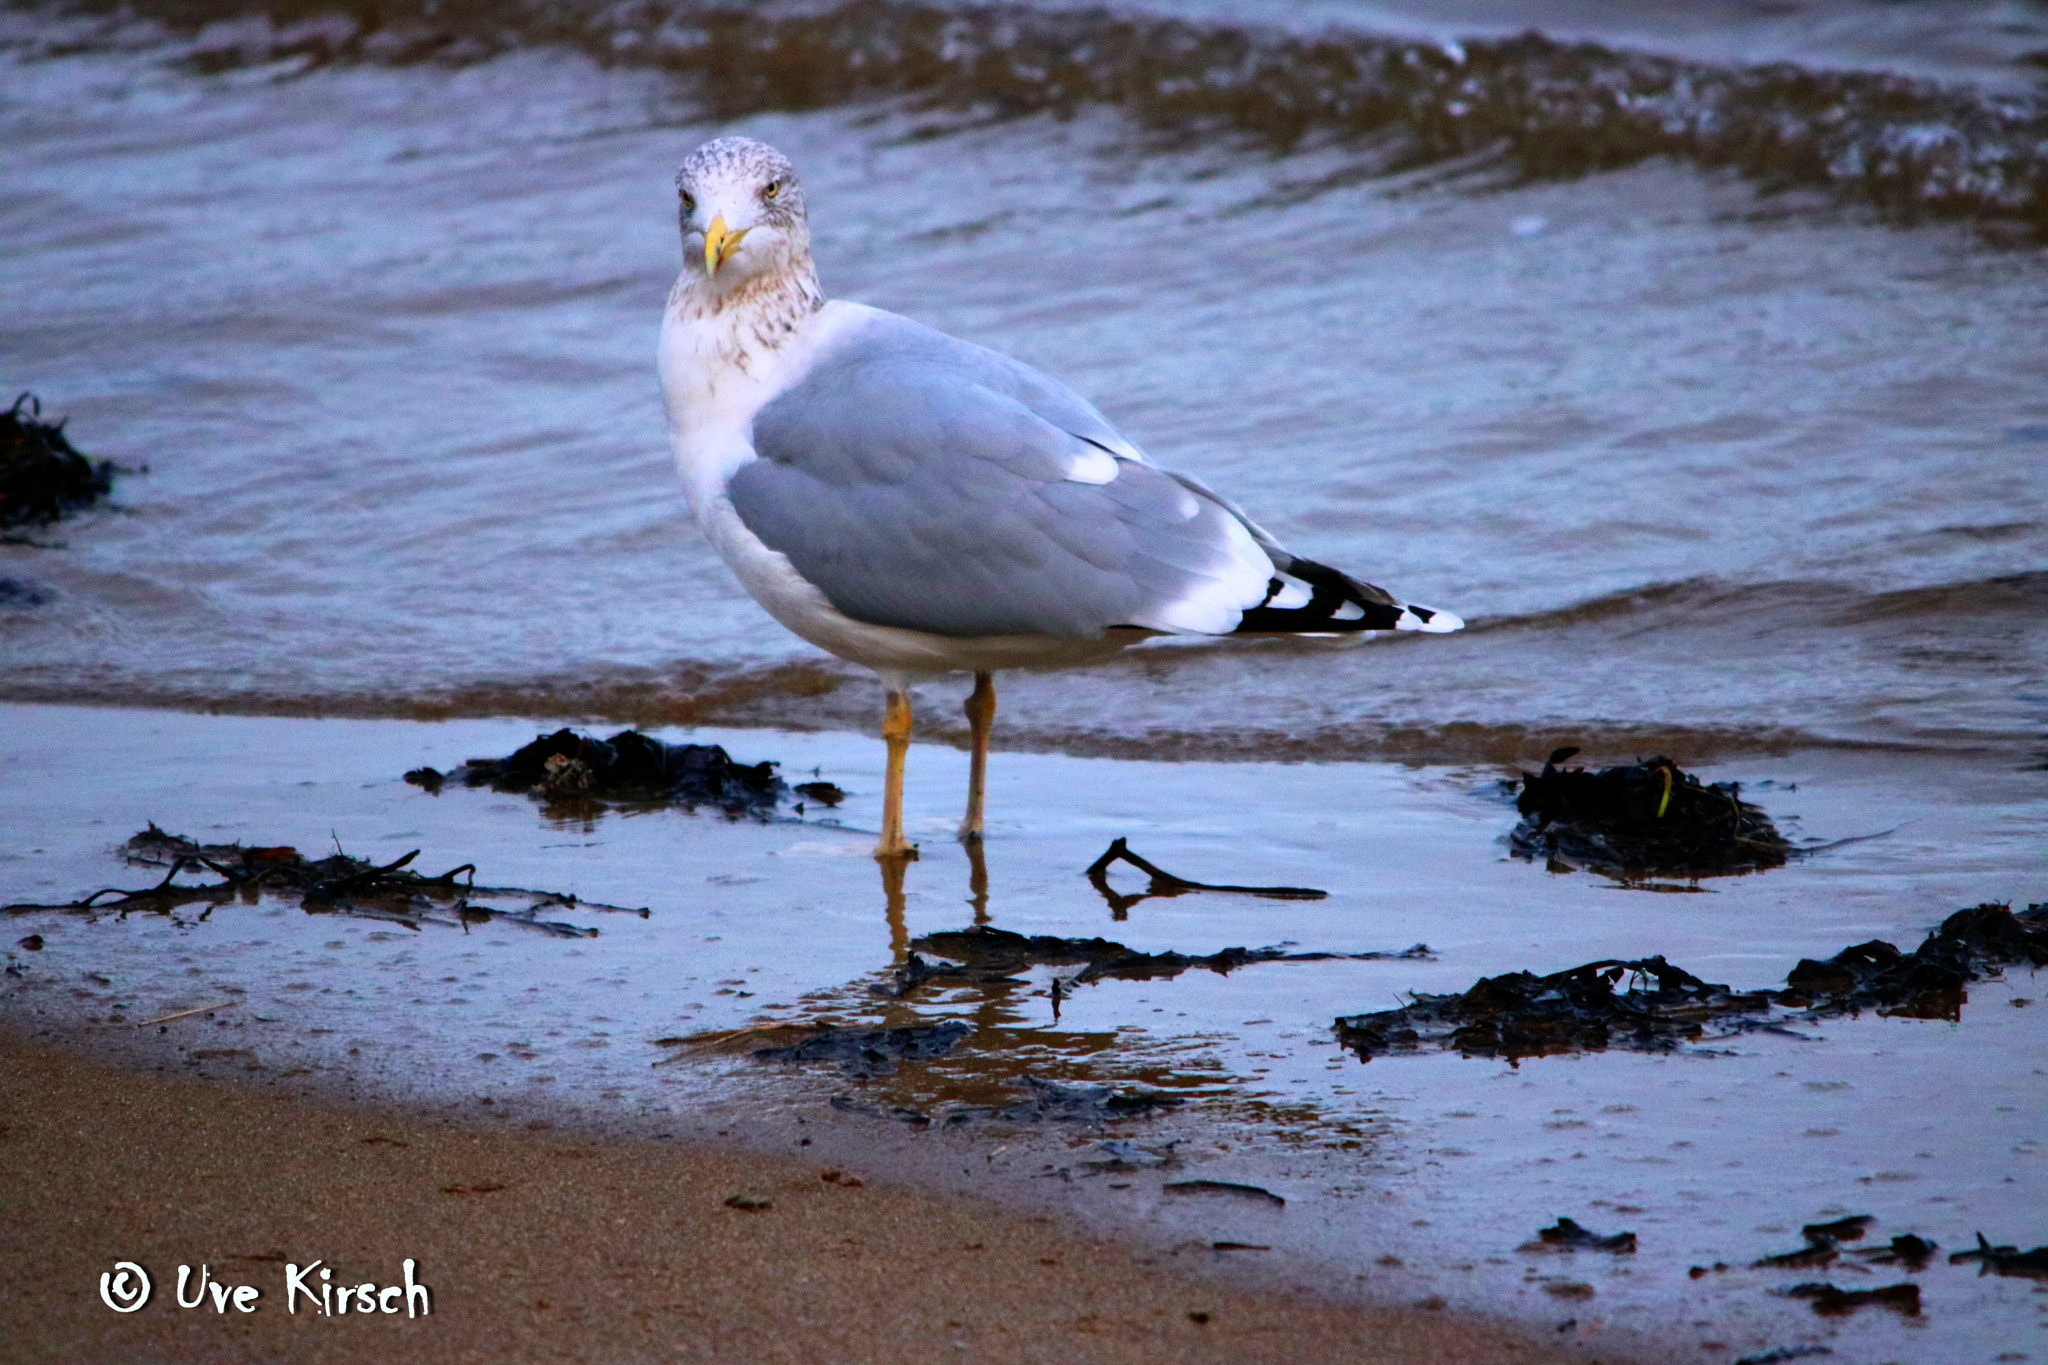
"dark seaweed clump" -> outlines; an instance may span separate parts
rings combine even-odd
[[[1512,850],[1523,858],[1543,858],[1619,877],[1672,876],[1693,877],[1756,871],[1783,865],[1794,850],[1759,808],[1740,799],[1737,783],[1703,784],[1663,755],[1597,771],[1558,766],[1579,752],[1575,746],[1553,751],[1539,774],[1525,773],[1516,808],[1524,818],[1509,836]]]
[[[1703,1038],[1708,1023],[1718,1024],[1721,1036],[1872,1009],[1887,1016],[1959,1019],[1966,983],[2011,964],[2048,965],[2048,904],[2035,904],[2017,915],[2005,904],[1989,903],[1954,913],[1910,955],[1881,940],[1851,947],[1825,962],[1802,960],[1790,973],[1786,988],[1740,992],[1698,978],[1658,956],[1634,961],[1605,960],[1542,976],[1520,971],[1482,979],[1463,994],[1418,996],[1403,1008],[1336,1019],[1337,1039],[1365,1060],[1387,1053],[1433,1049],[1508,1059],[1617,1048],[1640,1051],[1670,1051]]]
[[[1637,1250],[1637,1235],[1630,1230],[1604,1236],[1588,1230],[1569,1217],[1560,1217],[1555,1225],[1539,1230],[1536,1248],[1574,1252],[1581,1250],[1598,1251],[1614,1254],[1634,1254]]]
[[[551,802],[673,802],[691,807],[712,806],[734,817],[770,815],[788,790],[772,761],[749,765],[735,762],[720,745],[669,744],[629,729],[603,740],[565,728],[537,738],[508,757],[472,759],[445,775],[430,767],[407,772],[406,781],[436,792],[449,780],[470,787],[488,786],[495,791],[526,794]]]
[[[2048,966],[2048,903],[2036,904],[2016,914],[2005,904],[1988,903],[1953,913],[1911,953],[1903,953],[1887,941],[1875,940],[1849,947],[1825,961],[1802,959],[1788,975],[1786,990],[1777,993],[1780,1003],[1828,1014],[1872,1008],[1888,1016],[1958,1020],[1968,982],[2004,965]]]
[[[1336,1026],[1339,1041],[1365,1059],[1388,1052],[1432,1047],[1457,1051],[1466,1056],[1529,1057],[1620,1047],[1640,1051],[1667,1051],[1700,1036],[1705,1021],[1723,1014],[1766,1012],[1770,1004],[1767,991],[1738,996],[1725,986],[1705,982],[1658,957],[1633,961],[1605,960],[1540,977],[1523,971],[1482,979],[1461,995],[1421,995],[1404,1008],[1338,1019]],[[1655,988],[1614,989],[1625,976]]]
[[[1862,1241],[1876,1217],[1860,1214],[1804,1225],[1801,1230],[1806,1245],[1792,1251],[1765,1256],[1751,1263],[1753,1268],[1772,1270],[1814,1270],[1834,1265],[1842,1256],[1841,1242]],[[1825,1282],[1804,1282],[1778,1292],[1787,1297],[1809,1301],[1815,1312],[1824,1316],[1843,1316],[1866,1306],[1887,1307],[1913,1317],[1920,1312],[1919,1288],[1907,1282],[1869,1290],[1845,1290]],[[1939,1245],[1912,1232],[1892,1236],[1888,1245],[1850,1251],[1866,1266],[1895,1265],[1917,1275],[1929,1266]],[[1722,1261],[1709,1266],[1692,1266],[1688,1274],[1695,1279],[1730,1268]],[[1962,1253],[1950,1258],[1952,1262],[1976,1258],[1978,1253]],[[1979,1245],[1989,1249],[1980,1233]]]
[[[119,466],[108,460],[93,460],[73,448],[63,430],[64,422],[42,422],[40,402],[31,394],[22,394],[0,418],[0,528],[22,525],[47,525],[108,495]]]

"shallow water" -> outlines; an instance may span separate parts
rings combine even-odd
[[[1702,894],[1653,894],[1507,857],[1512,812],[1491,770],[1370,764],[1160,763],[1007,753],[994,764],[986,899],[976,908],[967,856],[946,837],[964,779],[964,755],[920,744],[910,759],[912,831],[925,845],[894,913],[871,860],[880,746],[848,734],[700,730],[685,737],[839,782],[850,797],[831,817],[761,823],[670,811],[559,820],[528,799],[450,787],[431,797],[398,774],[508,750],[532,736],[520,722],[321,721],[0,706],[0,899],[52,901],[158,879],[110,850],[147,821],[205,840],[346,850],[381,863],[417,847],[425,872],[473,861],[479,882],[546,889],[649,913],[563,907],[548,915],[599,934],[565,941],[505,923],[404,925],[305,912],[271,899],[162,916],[39,912],[9,918],[5,1013],[145,1063],[441,1105],[522,1121],[572,1120],[650,1132],[802,1121],[852,1159],[1044,1204],[1206,1262],[1217,1239],[1267,1245],[1292,1282],[1406,1302],[1429,1295],[1610,1340],[1682,1320],[1737,1350],[1832,1339],[1855,1359],[1985,1360],[2038,1334],[2031,1284],[1939,1264],[1921,1275],[1928,1310],[1910,1324],[1877,1309],[1834,1323],[1770,1292],[1816,1277],[1858,1287],[1905,1278],[1895,1273],[1754,1271],[1749,1262],[1796,1246],[1801,1223],[1868,1211],[1876,1242],[1909,1230],[1960,1250],[1980,1228],[1998,1242],[2038,1242],[2048,1089],[2037,973],[1973,984],[1958,1023],[1864,1017],[1725,1039],[1658,1056],[1617,1053],[1503,1063],[1444,1055],[1359,1060],[1334,1045],[1331,1020],[1504,971],[1658,953],[1710,980],[1772,986],[1795,961],[1878,936],[1908,947],[1960,904],[2041,896],[2048,814],[2038,770],[1816,750],[1722,766],[1800,842],[1878,834],[1758,876],[1712,879]],[[1144,951],[1207,954],[1235,944],[1352,953],[1430,944],[1434,960],[1285,962],[1079,986],[1055,1010],[1045,969],[1013,988],[926,988],[906,1002],[875,996],[910,937],[977,921],[1018,932],[1106,937]],[[1179,1113],[1115,1126],[1114,1135],[1153,1146],[1179,1140],[1177,1169],[1101,1173],[1101,1132],[984,1120],[924,1133],[826,1105],[838,1093],[866,1110],[1014,1102],[1020,1075],[1165,1088],[1191,1101]],[[861,1083],[826,1066],[786,1069],[747,1060],[759,1036],[704,1050],[661,1041],[824,1018],[898,1025],[956,1017],[978,1030],[946,1059]],[[1184,877],[1328,889],[1313,903],[1209,894],[1140,901],[1118,920],[1080,871],[1115,836]],[[1635,1258],[1518,1252],[1558,1215],[1642,1239]],[[1287,1208],[1162,1193],[1169,1179],[1227,1179],[1282,1192]],[[1550,1283],[1592,1285],[1592,1301],[1554,1297]],[[1695,1281],[1689,1266],[1736,1267]]]
[[[783,145],[806,175],[827,286],[1013,352],[1078,385],[1154,454],[1231,492],[1295,548],[1469,617],[1468,636],[1346,650],[1282,645],[1146,652],[1096,670],[1007,687],[1002,732],[1013,743],[1113,751],[1134,736],[1191,752],[1398,752],[1447,759],[1538,755],[1559,738],[1703,754],[1817,741],[1998,748],[2030,742],[2048,718],[2048,419],[2041,255],[1979,247],[1954,228],[1899,232],[1794,193],[1767,199],[1725,175],[1654,164],[1579,181],[1511,187],[1497,170],[1370,177],[1348,144],[1268,156],[1227,135],[1173,148],[1107,112],[982,124],[875,103],[706,124],[669,76],[532,51],[460,68],[258,67],[197,78],[144,51],[15,62],[4,83],[0,283],[11,303],[0,368],[70,418],[83,446],[150,469],[120,486],[121,508],[0,549],[0,573],[31,588],[0,606],[0,693],[353,714],[562,714],[792,724],[866,724],[870,689],[779,630],[747,600],[688,525],[665,455],[650,360],[655,319],[677,262],[666,185],[673,162],[709,133],[738,128]]]

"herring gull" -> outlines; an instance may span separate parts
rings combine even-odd
[[[877,672],[885,689],[886,779],[879,859],[914,857],[903,831],[902,780],[911,724],[911,681],[965,671],[975,676],[966,711],[972,738],[968,807],[960,838],[979,842],[996,669],[1086,664],[1154,635],[1331,634],[1387,630],[1455,631],[1463,621],[1288,552],[1233,503],[1194,479],[1156,466],[1083,397],[1027,365],[884,310],[824,297],[812,260],[803,191],[787,158],[760,141],[729,135],[697,148],[676,175],[685,266],[665,306],[658,361],[671,442],[695,520],[747,590],[780,624],[816,646]]]

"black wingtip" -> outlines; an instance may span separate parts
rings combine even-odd
[[[1310,600],[1298,606],[1280,607],[1269,605],[1287,586],[1283,578],[1273,578],[1266,601],[1245,611],[1233,634],[1314,634],[1353,633],[1416,628],[1412,623],[1404,627],[1402,619],[1414,610],[1387,599],[1384,591],[1352,579],[1337,569],[1295,557],[1282,572],[1309,590]]]

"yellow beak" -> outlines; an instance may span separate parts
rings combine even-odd
[[[723,264],[738,248],[749,229],[729,230],[721,213],[712,220],[706,231],[704,247],[705,268],[708,276],[715,276]]]

